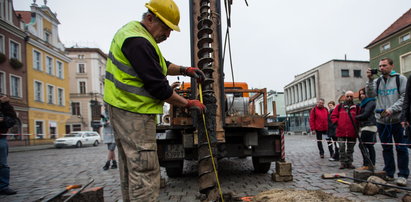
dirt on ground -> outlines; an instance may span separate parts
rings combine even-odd
[[[298,202],[302,201],[319,202],[325,202],[323,201],[332,202],[348,202],[352,200],[350,200],[345,198],[337,197],[319,190],[311,190],[313,191],[288,189],[284,190],[278,189],[274,189],[268,191],[262,192],[257,195],[253,197],[253,201],[258,202]]]

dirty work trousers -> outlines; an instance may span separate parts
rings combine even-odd
[[[157,154],[155,120],[155,115],[138,114],[130,112],[110,106],[109,109],[111,121],[114,131],[115,140],[118,148],[119,163],[120,173],[121,189],[124,202],[151,202],[158,201],[160,186],[160,168]]]
[[[340,162],[343,164],[349,165],[352,164],[353,160],[354,147],[356,143],[356,138],[342,137],[338,137],[339,146],[340,152]]]

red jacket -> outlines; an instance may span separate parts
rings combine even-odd
[[[355,129],[346,110],[343,106],[344,105],[338,104],[335,108],[331,115],[331,120],[333,124],[337,124],[336,133],[336,137],[348,137],[353,138],[357,137]],[[358,123],[355,118],[359,110],[358,109],[356,105],[351,105],[350,108],[350,112],[354,122],[354,124],[358,124]]]
[[[325,107],[319,108],[316,105],[310,112],[310,116],[309,120],[311,131],[328,131],[328,111]]]

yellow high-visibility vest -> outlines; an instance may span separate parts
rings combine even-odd
[[[110,50],[106,66],[106,76],[104,82],[104,101],[113,106],[127,111],[145,114],[159,114],[163,113],[163,107],[164,101],[155,98],[149,94],[149,92],[144,89],[144,84],[137,74],[134,70],[131,64],[121,51],[122,45],[127,38],[134,37],[142,37],[148,40],[155,49],[159,59],[163,74],[167,75],[167,68],[166,63],[155,40],[149,32],[137,21],[132,21],[121,28],[115,35],[111,44]]]

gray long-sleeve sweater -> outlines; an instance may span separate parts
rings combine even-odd
[[[368,97],[376,97],[376,109],[390,109],[393,113],[390,117],[382,117],[380,113],[375,113],[377,123],[386,124],[390,124],[399,123],[401,120],[401,113],[403,106],[406,88],[407,78],[404,76],[397,73],[393,72],[386,81],[382,78],[379,85],[378,94],[376,91],[376,87],[378,78],[369,80],[366,84],[366,93]],[[400,81],[400,95],[398,92],[397,87],[396,76],[394,75],[399,75]]]

